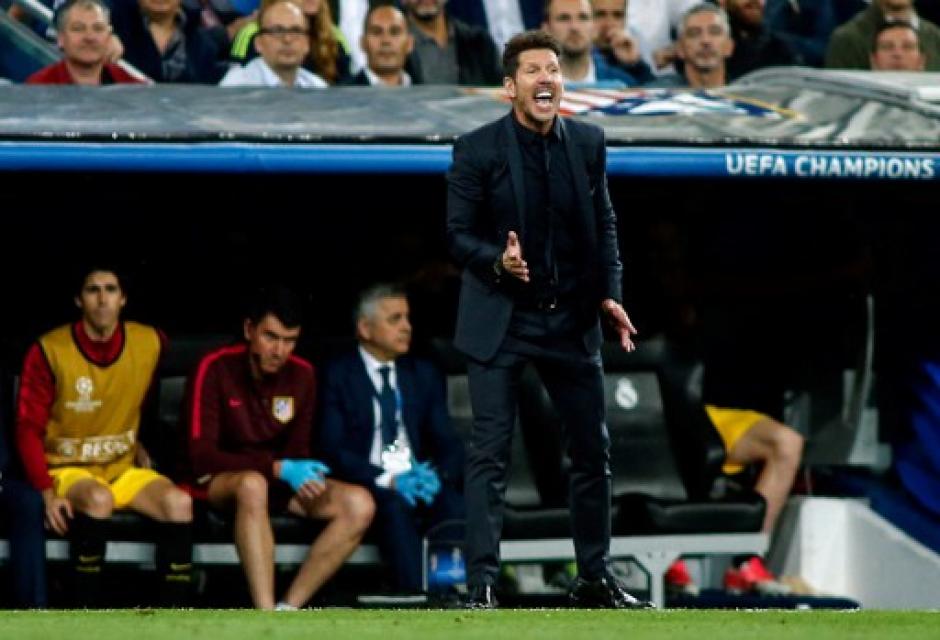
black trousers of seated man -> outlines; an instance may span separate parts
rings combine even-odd
[[[445,483],[438,494],[430,505],[426,505],[420,500],[415,508],[411,506],[394,489],[374,488],[372,492],[376,505],[376,512],[372,526],[381,556],[388,567],[393,588],[404,593],[417,593],[423,590],[423,549],[422,540],[425,533],[441,522],[457,520],[462,521],[465,517],[463,494]]]
[[[467,509],[467,579],[470,588],[495,585],[499,572],[499,550],[509,467],[509,456],[517,409],[517,392],[522,371],[528,362],[533,364],[563,422],[563,445],[571,460],[569,493],[570,515],[578,568],[581,577],[590,580],[602,578],[609,566],[611,478],[609,466],[609,437],[607,432],[602,367],[600,353],[586,354],[580,339],[533,341],[514,338],[509,335],[495,357],[486,363],[469,361],[468,368],[473,424],[468,450],[465,490]]]

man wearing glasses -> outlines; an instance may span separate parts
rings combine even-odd
[[[309,27],[307,19],[299,7],[288,0],[279,0],[263,8],[258,19],[260,30],[254,44],[261,56],[243,66],[230,69],[221,82],[219,86],[246,86],[326,88],[327,84],[324,79],[300,66],[309,52],[310,42],[308,34]]]

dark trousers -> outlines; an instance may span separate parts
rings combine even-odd
[[[6,522],[10,546],[10,554],[9,559],[14,605],[19,608],[43,608],[47,606],[45,562],[45,535],[43,526],[44,506],[40,494],[24,482],[10,478],[3,478],[0,482],[0,517]]]
[[[499,569],[499,543],[501,535],[511,439],[517,411],[517,390],[522,370],[528,361],[534,365],[563,421],[563,444],[571,460],[569,505],[579,574],[588,580],[600,577],[607,569],[609,560],[611,483],[609,465],[609,438],[606,426],[602,367],[599,354],[586,355],[578,343],[566,344],[562,341],[538,343],[508,337],[495,358],[487,363],[469,362],[468,368],[473,424],[468,450],[466,478],[467,530],[467,564],[468,586],[495,585]]]
[[[432,504],[427,506],[419,502],[417,507],[412,507],[394,490],[377,488],[372,491],[376,504],[376,513],[372,527],[377,534],[376,541],[383,559],[389,567],[394,588],[408,592],[417,592],[423,588],[422,571],[423,567],[422,552],[422,540],[424,532],[439,523],[450,520],[462,520],[465,516],[463,496],[449,485],[444,485]]]

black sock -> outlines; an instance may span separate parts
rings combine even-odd
[[[102,576],[109,520],[94,518],[82,513],[77,513],[69,525],[70,563],[72,570],[72,600],[75,608],[93,608],[101,606]]]
[[[191,606],[190,597],[192,578],[192,525],[188,523],[157,523],[158,535],[156,549],[156,567],[159,584],[158,592],[161,607],[182,607]]]

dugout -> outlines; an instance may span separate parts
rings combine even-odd
[[[0,88],[0,175],[4,216],[0,261],[7,276],[7,312],[0,320],[4,367],[15,372],[25,347],[40,333],[73,317],[67,272],[90,250],[116,257],[130,268],[128,316],[156,324],[173,336],[235,334],[245,290],[272,277],[293,284],[309,301],[302,351],[315,360],[334,340],[351,333],[349,313],[356,291],[376,279],[405,280],[411,292],[418,347],[452,335],[458,276],[448,259],[443,232],[447,169],[453,137],[505,112],[495,94],[429,86],[402,93],[347,88],[311,93],[204,87],[112,87],[101,90],[15,86]],[[761,71],[715,94],[634,91],[573,93],[563,106],[570,115],[602,124],[608,134],[610,190],[619,218],[627,307],[644,336],[665,335],[706,363],[706,395],[730,403],[734,397],[777,415],[788,409],[809,437],[838,428],[849,391],[842,372],[871,362],[878,377],[881,439],[886,441],[897,426],[903,373],[910,359],[931,352],[937,309],[936,222],[930,214],[936,193],[939,110],[930,100],[934,75],[896,76],[791,70]],[[852,424],[817,459],[817,463],[881,463],[877,447],[856,451],[859,424]]]

